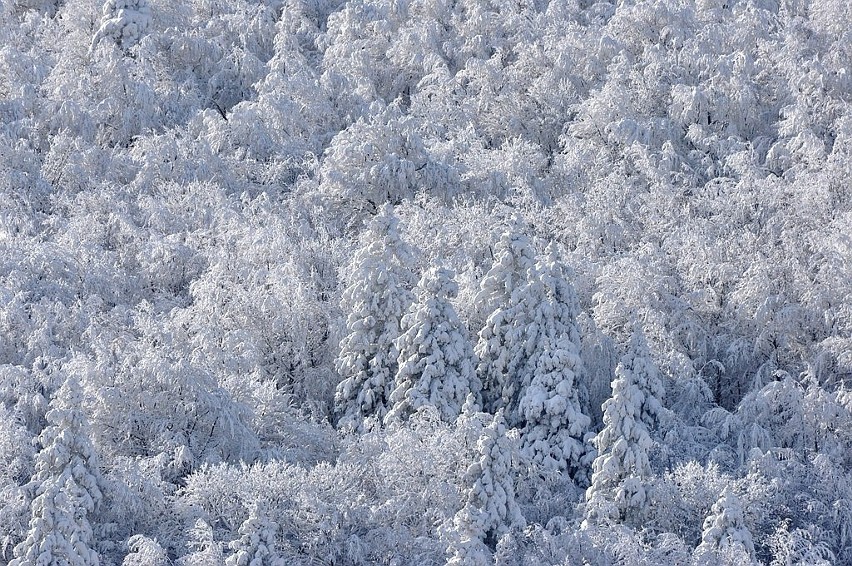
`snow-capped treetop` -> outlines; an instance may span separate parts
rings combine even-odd
[[[646,396],[640,387],[632,364],[635,359],[628,354],[623,357],[616,369],[616,376],[612,384],[612,396],[602,405],[604,427],[593,440],[599,453],[593,464],[593,472],[590,486],[586,492],[586,523],[617,521],[642,511],[646,501],[645,492],[640,480],[652,476],[648,454],[652,444],[647,427],[642,419],[642,409]]]
[[[91,49],[94,50],[98,43],[104,39],[110,39],[125,51],[139,42],[144,35],[151,21],[152,15],[148,0],[106,0],[102,10],[102,17],[100,27],[92,38]]]
[[[634,322],[629,344],[626,352],[622,359],[622,364],[631,370],[636,384],[643,393],[643,399],[639,417],[650,432],[659,426],[664,409],[662,403],[665,397],[665,390],[657,369],[652,360],[642,327],[638,322]]]
[[[502,411],[497,411],[477,442],[479,457],[466,471],[465,480],[468,487],[465,504],[454,518],[454,528],[457,539],[449,548],[452,556],[448,564],[489,564],[491,555],[500,537],[513,529],[522,528],[526,522],[515,499],[511,464],[513,445],[507,434],[506,424]]]
[[[152,539],[143,535],[132,535],[127,542],[127,546],[130,551],[125,557],[122,562],[122,566],[167,566],[170,562],[167,551],[162,547],[156,539]]]
[[[383,240],[384,246],[396,259],[406,266],[412,261],[411,253],[406,244],[402,241],[399,229],[399,219],[395,213],[392,203],[385,203],[378,207],[376,214],[366,221],[365,230],[361,237],[365,244],[371,242]]]
[[[226,566],[261,566],[269,564],[283,564],[283,560],[277,553],[275,540],[278,530],[278,525],[267,517],[261,506],[256,503],[252,505],[248,518],[239,527],[240,538],[230,542],[227,546],[234,552],[225,561]]]
[[[567,270],[559,258],[554,245],[550,243],[545,254],[538,262],[524,300],[530,321],[524,330],[526,335],[517,337],[526,340],[526,350],[530,352],[528,361],[522,371],[518,416],[524,427],[522,431],[522,449],[538,465],[550,470],[567,470],[571,477],[582,485],[588,482],[588,468],[595,453],[584,437],[590,432],[591,419],[583,413],[580,400],[580,388],[585,387],[580,338],[575,319],[579,310],[575,292],[567,278]]]
[[[83,395],[77,377],[69,375],[54,396],[46,416],[48,424],[37,439],[42,447],[36,457],[36,471],[30,483],[35,487],[35,496],[31,506],[31,518],[26,539],[16,546],[10,566],[23,566],[33,564],[68,564],[72,566],[98,566],[99,556],[93,549],[92,530],[88,517],[101,504],[102,494],[100,486],[101,478],[97,456],[88,435],[88,424],[83,409]]]
[[[93,506],[99,504],[101,496],[98,486],[100,475],[98,458],[89,438],[88,420],[83,410],[83,392],[77,377],[68,376],[53,397],[46,418],[48,424],[41,433],[38,440],[42,448],[36,459],[36,474],[33,481],[41,481],[50,477],[70,470],[78,481],[90,490]]]
[[[531,240],[524,232],[522,224],[517,220],[502,235],[494,250],[494,262],[480,284],[480,291],[477,295],[476,299],[484,309],[489,311],[503,305],[507,305],[513,298],[518,299],[517,294],[527,280],[527,272],[535,267],[535,252]]]
[[[413,117],[403,113],[396,102],[386,105],[376,102],[371,105],[367,116],[360,117],[334,137],[326,151],[326,157],[320,170],[320,191],[334,210],[346,219],[362,217],[366,213],[373,213],[386,203],[397,204],[404,199],[413,197],[424,178],[427,157]]]

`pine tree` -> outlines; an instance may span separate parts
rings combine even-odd
[[[374,417],[380,421],[386,416],[388,399],[398,367],[395,340],[400,336],[400,320],[412,301],[412,294],[405,288],[406,269],[410,264],[409,253],[398,232],[398,222],[390,205],[386,205],[370,224],[365,237],[365,244],[355,255],[350,265],[350,284],[342,295],[341,306],[347,317],[347,334],[341,341],[336,367],[343,379],[337,386],[335,401],[341,428],[362,432],[364,417]]]
[[[704,563],[708,564],[719,563],[717,552],[734,554],[745,553],[749,559],[754,556],[754,547],[751,534],[745,524],[741,500],[726,486],[718,501],[712,507],[710,515],[704,521],[702,536],[702,541],[696,549],[695,555],[699,563]]]
[[[36,496],[31,505],[32,514],[26,539],[15,547],[15,558],[10,562],[10,566],[66,564],[72,566],[98,566],[99,556],[92,548],[92,529],[88,517],[101,502],[100,477],[97,457],[88,436],[88,423],[82,408],[83,395],[77,379],[69,375],[53,398],[46,416],[48,424],[39,436],[39,442],[42,447],[36,457],[36,472],[30,483],[35,487]]]
[[[395,378],[395,387],[390,397],[391,407],[384,422],[406,418],[409,414],[426,405],[431,405],[437,408],[443,420],[453,422],[458,416],[469,392],[479,395],[480,385],[475,372],[475,358],[465,329],[450,301],[458,292],[453,272],[441,267],[432,267],[425,273],[415,289],[417,299],[402,320],[403,333],[395,343],[399,352],[399,368]]]
[[[176,562],[182,566],[221,566],[225,562],[222,543],[216,540],[212,526],[203,519],[197,519],[193,525],[188,529],[187,536],[187,546],[191,551]]]
[[[498,411],[485,429],[477,444],[480,458],[467,469],[465,480],[469,486],[465,505],[454,517],[454,530],[457,538],[448,549],[452,555],[448,565],[481,565],[492,564],[492,555],[500,538],[514,528],[524,527],[525,522],[514,496],[514,483],[511,473],[511,458],[512,444],[506,433],[506,425],[502,411]]]
[[[483,279],[476,300],[489,314],[479,335],[475,350],[479,360],[477,371],[483,385],[484,410],[493,413],[500,408],[506,408],[516,401],[521,387],[516,381],[517,372],[524,364],[528,355],[524,333],[527,317],[523,300],[530,272],[535,266],[535,254],[529,239],[516,228],[504,233],[496,248],[495,261]],[[514,415],[510,412],[506,418],[512,423]]]
[[[581,409],[580,395],[584,374],[580,337],[576,323],[579,307],[575,292],[567,279],[564,266],[557,256],[554,245],[549,245],[544,258],[539,261],[525,299],[529,307],[530,324],[526,330],[533,349],[522,379],[524,383],[518,410],[524,426],[521,439],[523,452],[537,465],[547,470],[567,471],[576,482],[587,485],[589,467],[594,456],[594,450],[587,441],[591,420]]]
[[[602,406],[604,427],[594,440],[599,453],[593,464],[593,471],[591,484],[586,493],[586,524],[634,519],[642,512],[646,501],[646,493],[643,480],[651,475],[648,453],[652,443],[647,426],[643,418],[643,407],[654,407],[654,402],[646,403],[648,392],[643,390],[641,384],[641,372],[646,370],[645,364],[633,349],[641,344],[634,333],[630,349],[622,358],[616,370],[616,377],[612,384],[612,396]]]

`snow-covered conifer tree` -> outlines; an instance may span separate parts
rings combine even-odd
[[[225,562],[222,543],[216,540],[212,526],[205,519],[197,519],[193,525],[187,530],[187,547],[192,550],[177,562],[182,566],[205,566],[214,565],[221,566]]]
[[[749,559],[754,556],[754,546],[751,534],[744,522],[744,515],[741,501],[727,486],[718,500],[712,507],[710,515],[704,521],[702,536],[702,541],[696,549],[695,556],[699,564],[719,564],[717,553],[725,553],[746,554]]]
[[[394,343],[400,333],[400,320],[413,299],[406,287],[406,270],[410,265],[408,250],[400,237],[391,205],[386,205],[370,224],[366,234],[364,246],[356,253],[350,265],[349,285],[343,293],[341,307],[347,315],[347,334],[341,341],[336,367],[343,380],[337,386],[335,401],[340,418],[339,425],[345,429],[362,431],[364,417],[374,417],[380,421],[386,416],[388,399],[398,367],[397,362],[398,352]]]
[[[468,468],[465,479],[469,486],[464,507],[454,517],[453,528],[457,538],[448,549],[452,555],[448,563],[452,565],[483,565],[492,564],[492,554],[500,537],[514,528],[524,527],[525,521],[514,497],[514,483],[511,473],[511,460],[512,442],[508,436],[502,411],[498,410],[478,441],[479,459]]]
[[[239,529],[240,538],[229,543],[229,548],[234,552],[225,562],[226,566],[262,566],[272,564],[283,564],[283,560],[278,555],[275,548],[275,537],[278,530],[278,525],[267,517],[261,508],[256,503],[251,509],[249,517],[242,523]]]
[[[100,41],[105,38],[111,39],[123,49],[128,49],[139,42],[150,24],[151,18],[151,10],[147,0],[107,0],[102,9],[102,17],[100,26],[92,40],[91,49],[95,48]]]
[[[599,453],[593,464],[592,482],[586,493],[586,524],[617,521],[633,518],[640,514],[646,502],[646,492],[642,480],[651,475],[648,453],[652,443],[647,427],[642,417],[646,396],[641,387],[637,375],[644,366],[637,369],[634,365],[637,359],[631,348],[616,368],[616,377],[612,384],[612,396],[602,405],[604,427],[594,440]]]
[[[171,563],[166,552],[162,547],[157,540],[141,535],[133,535],[128,539],[127,544],[130,551],[122,562],[122,566],[165,566]]]
[[[25,540],[16,546],[11,566],[66,564],[70,566],[98,566],[100,557],[92,548],[92,529],[88,517],[101,502],[102,494],[99,487],[100,475],[97,457],[88,435],[88,423],[82,408],[83,396],[79,383],[75,377],[69,376],[53,398],[46,416],[48,424],[37,438],[42,447],[36,457],[36,470],[31,482],[35,489],[36,496],[31,505],[31,519]]]
[[[385,418],[385,422],[403,418],[425,405],[434,405],[443,419],[451,423],[457,418],[469,392],[479,395],[480,384],[475,371],[476,360],[465,328],[450,301],[459,291],[452,271],[442,267],[432,267],[425,273],[415,289],[417,299],[402,320],[403,333],[396,342],[399,368],[395,378],[395,387],[389,398],[392,406]]]
[[[665,390],[657,369],[651,357],[645,336],[640,324],[633,322],[633,330],[627,351],[622,361],[624,365],[631,368],[633,377],[637,386],[643,394],[643,401],[641,407],[640,418],[650,432],[655,430],[659,425],[664,410],[662,402],[665,396]]]
[[[524,365],[527,355],[523,331],[526,327],[526,314],[523,299],[529,276],[528,272],[535,268],[535,257],[532,243],[516,227],[504,233],[496,247],[495,262],[482,280],[476,300],[488,314],[484,325],[480,332],[475,349],[479,362],[477,370],[483,385],[484,410],[494,413],[497,409],[508,407],[515,400],[520,388],[515,379],[518,369]],[[512,423],[514,415],[508,414],[507,419]]]
[[[524,426],[522,433],[521,448],[533,462],[545,469],[567,471],[576,482],[587,484],[589,467],[595,453],[586,438],[592,420],[582,411],[579,392],[584,376],[580,338],[576,323],[579,307],[574,289],[567,279],[564,266],[558,258],[555,248],[551,243],[545,255],[539,262],[525,300],[530,307],[529,315],[531,322],[527,330],[533,350],[524,373],[524,381],[518,411]]]

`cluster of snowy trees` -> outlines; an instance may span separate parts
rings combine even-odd
[[[0,564],[742,564],[845,564],[852,560],[852,21],[846,0],[519,0],[177,0],[0,0]]]
[[[454,424],[466,402],[504,419],[521,430],[521,452],[541,469],[567,472],[571,479],[584,484],[593,450],[589,443],[588,390],[581,354],[581,342],[576,320],[580,306],[554,245],[549,245],[544,255],[537,258],[527,236],[508,230],[495,246],[495,263],[484,276],[475,300],[485,318],[475,349],[451,301],[459,293],[453,272],[438,265],[427,269],[412,293],[402,285],[410,270],[410,252],[400,238],[390,206],[385,206],[367,228],[365,246],[355,253],[350,271],[352,281],[343,294],[343,308],[348,311],[347,334],[341,341],[336,365],[341,378],[335,397],[339,428],[362,432],[376,426],[402,420],[426,406],[435,407],[443,421]],[[650,397],[659,392],[661,385],[655,377],[656,391],[649,390],[647,404],[661,411],[660,400]]]

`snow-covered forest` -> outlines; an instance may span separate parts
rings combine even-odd
[[[0,0],[0,565],[579,565],[852,564],[852,3],[844,0],[154,0]]]

